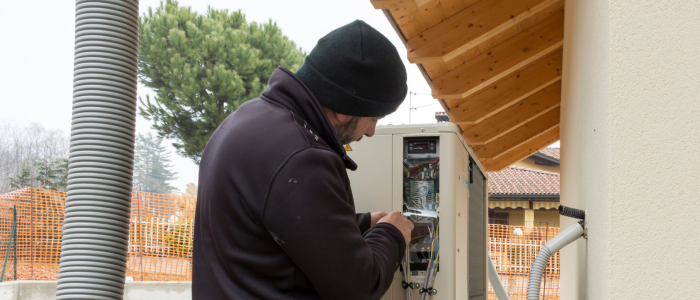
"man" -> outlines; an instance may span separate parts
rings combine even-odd
[[[377,120],[396,110],[407,94],[406,71],[394,47],[384,36],[362,21],[356,21],[333,31],[321,39],[295,74],[281,67],[274,71],[262,96],[244,103],[221,124],[208,142],[201,160],[193,255],[193,299],[379,299],[387,291],[405,251],[413,225],[398,212],[355,214],[354,204],[346,169],[356,170],[357,166],[346,154],[343,145],[373,135]]]

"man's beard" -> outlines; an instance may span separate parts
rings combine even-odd
[[[341,143],[342,144],[348,144],[354,141],[358,141],[362,139],[362,136],[356,140],[354,138],[354,134],[358,123],[360,119],[359,117],[352,117],[350,121],[347,123],[334,128],[337,136]]]

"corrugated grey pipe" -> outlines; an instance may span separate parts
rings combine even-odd
[[[126,258],[129,232],[136,106],[138,29],[138,0],[78,0],[76,4],[76,16],[73,105],[68,184],[56,299],[122,299],[126,266]]]
[[[585,211],[580,209],[573,208],[561,205],[558,205],[558,210],[560,214],[561,215],[582,220],[586,219],[585,218]]]
[[[488,262],[488,277],[494,290],[498,300],[511,300],[506,291],[500,279],[494,264],[490,256],[490,254],[487,250]]]
[[[539,296],[543,272],[552,254],[555,253],[582,236],[584,232],[584,221],[581,221],[570,226],[544,245],[538,253],[532,266],[530,271],[527,295],[527,300],[539,300]]]

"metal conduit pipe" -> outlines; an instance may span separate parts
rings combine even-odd
[[[539,300],[541,281],[544,270],[552,254],[555,253],[582,236],[584,232],[584,221],[581,221],[570,226],[544,245],[538,253],[533,263],[530,271],[527,294],[527,300]]]
[[[129,232],[136,107],[138,28],[138,0],[76,0],[76,13],[73,108],[67,194],[56,299],[122,299],[123,295]]]

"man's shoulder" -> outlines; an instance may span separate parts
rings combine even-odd
[[[220,155],[227,155],[241,154],[245,159],[260,160],[267,160],[284,159],[307,148],[326,149],[332,152],[326,142],[321,139],[316,130],[301,118],[288,109],[260,98],[255,98],[244,103],[233,113],[227,117],[212,136],[207,146],[205,152],[216,152]]]
[[[336,153],[329,148],[325,147],[320,147],[311,146],[298,149],[289,155],[288,159],[285,163],[285,167],[294,166],[292,167],[297,167],[301,166],[315,168],[321,167],[332,168],[340,170],[344,170],[345,168],[342,158]]]

